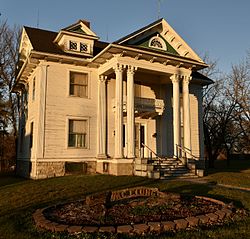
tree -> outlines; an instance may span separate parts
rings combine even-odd
[[[9,151],[4,150],[4,148],[7,148],[9,144],[13,145],[15,143],[10,143],[10,141],[15,142],[17,135],[17,116],[18,112],[17,105],[17,99],[15,94],[12,94],[12,89],[14,85],[15,81],[16,65],[17,67],[19,45],[20,33],[20,29],[17,27],[12,27],[8,26],[7,21],[0,22],[0,130],[2,134],[6,136],[4,141],[1,145],[2,149],[0,151],[3,152],[8,152],[10,157]],[[15,154],[15,146],[12,150],[12,158]]]
[[[202,73],[210,77],[215,77],[215,84],[205,89],[204,100],[204,115],[203,119],[204,129],[205,143],[208,154],[210,168],[214,166],[214,162],[221,151],[226,150],[228,162],[229,163],[231,153],[240,153],[249,152],[250,132],[249,118],[250,114],[249,107],[249,91],[250,87],[249,83],[250,75],[249,66],[246,60],[237,65],[233,65],[230,73],[222,75],[218,73],[215,61],[212,61],[211,67]]]

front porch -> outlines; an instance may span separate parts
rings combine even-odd
[[[190,93],[189,84],[192,79],[191,75],[193,66],[189,63],[171,59],[163,59],[136,54],[132,52],[124,51],[120,52],[116,49],[117,53],[111,52],[107,52],[97,58],[95,62],[99,64],[98,72],[99,76],[98,87],[98,110],[97,127],[98,131],[97,138],[97,172],[114,174],[119,176],[121,172],[131,175],[138,174],[137,170],[138,166],[135,161],[151,158],[147,162],[147,167],[154,167],[151,171],[146,173],[141,171],[141,176],[151,176],[153,171],[162,171],[162,167],[152,164],[152,159],[160,157],[162,166],[165,164],[184,172],[185,165],[182,161],[175,163],[181,159],[181,151],[178,147],[188,150],[187,158],[192,159],[192,144],[197,148],[200,144],[198,137],[196,135],[191,139],[192,126],[190,108]],[[199,154],[195,159],[199,161],[200,153],[198,148]],[[194,117],[198,117],[198,109]],[[156,153],[152,157],[152,151]],[[194,106],[198,108],[198,103]],[[141,167],[146,167],[142,163]],[[167,167],[169,171],[172,167]]]

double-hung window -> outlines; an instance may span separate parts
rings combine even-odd
[[[68,147],[81,148],[87,148],[87,132],[88,124],[87,120],[69,120],[69,128],[68,143]]]
[[[70,72],[70,94],[71,96],[75,96],[84,98],[88,98],[88,75],[87,73],[75,72]]]

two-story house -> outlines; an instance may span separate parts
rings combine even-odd
[[[89,22],[82,20],[57,32],[27,27],[23,28],[20,46],[20,56],[18,73],[14,90],[18,93],[20,102],[20,118],[17,160],[17,170],[18,174],[36,179],[57,176],[63,176],[67,171],[67,166],[74,162],[83,166],[83,171],[89,172],[106,173],[116,175],[137,175],[155,177],[171,176],[171,170],[184,170],[183,174],[190,173],[182,168],[188,166],[195,174],[195,168],[200,167],[204,161],[204,153],[202,115],[202,89],[213,81],[197,72],[207,66],[200,58],[163,18],[141,29],[112,43],[101,42],[98,36],[91,30]],[[186,164],[188,160],[193,166]]]

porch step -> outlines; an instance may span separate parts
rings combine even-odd
[[[156,159],[146,159],[142,158],[144,159],[138,159],[135,161],[135,165],[134,167],[135,171],[135,175],[141,176],[158,179],[162,179],[189,178],[196,178],[198,177],[195,173],[192,168],[187,168],[187,166],[183,164],[181,160],[172,158],[168,158],[159,160],[155,158]]]
[[[176,176],[170,175],[172,176],[161,176],[160,179],[164,179],[168,180],[171,179],[187,179],[194,178],[198,178],[198,176],[194,174],[190,175],[188,175]]]

